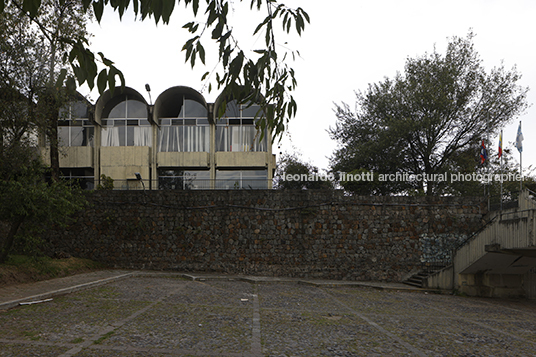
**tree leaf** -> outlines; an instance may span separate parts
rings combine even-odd
[[[23,8],[23,11],[28,12],[31,17],[35,17],[36,16],[41,5],[41,0],[24,0],[22,8]]]
[[[55,87],[59,89],[59,88],[63,87],[63,83],[67,75],[67,71],[64,67],[63,69],[61,69],[60,73],[56,81],[55,86]]]
[[[199,41],[198,43],[197,41],[197,50],[199,54],[199,56],[203,64],[205,64],[205,52],[204,48]]]
[[[104,65],[109,67],[110,66],[114,64],[111,60],[107,59],[102,52],[98,52],[99,56],[100,56],[102,61]]]
[[[116,81],[115,80],[116,70],[113,66],[108,72],[108,76],[107,79],[108,83],[108,87],[113,97],[114,93],[116,85],[115,86]]]
[[[237,55],[232,61],[229,67],[229,73],[233,79],[231,80],[233,80],[239,77],[240,73],[241,72],[244,59],[244,55],[243,51],[240,51]]]
[[[93,10],[96,18],[99,23],[100,23],[101,20],[103,15],[104,8],[104,4],[103,0],[93,1]]]
[[[82,2],[83,6],[86,11],[88,10],[90,5],[91,5],[92,1],[93,0],[82,0]]]
[[[103,69],[99,74],[97,80],[97,85],[99,93],[103,93],[105,91],[107,84],[108,79],[107,76],[108,76],[107,73],[106,69]]]
[[[168,24],[175,5],[175,1],[171,0],[163,0],[162,9],[162,19],[164,24]]]
[[[69,91],[74,92],[76,89],[76,85],[75,78],[71,76],[69,76],[66,81],[65,85]]]

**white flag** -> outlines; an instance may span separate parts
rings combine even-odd
[[[523,135],[521,129],[521,122],[520,122],[517,133],[516,142],[515,147],[516,145],[516,147],[520,153],[523,151],[523,147],[522,142],[524,140]]]

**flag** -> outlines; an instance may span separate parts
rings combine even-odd
[[[480,153],[481,163],[482,164],[484,163],[487,158],[487,151],[485,145],[484,140],[482,140]]]
[[[523,151],[523,147],[522,142],[524,139],[521,129],[521,122],[520,122],[517,133],[516,139],[516,143],[515,145],[518,150],[521,153]]]
[[[499,137],[499,139],[498,154],[498,158],[501,158],[502,154],[502,129]]]

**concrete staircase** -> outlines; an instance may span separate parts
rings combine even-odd
[[[403,281],[404,284],[419,288],[423,288],[426,282],[429,275],[429,274],[423,272],[419,272],[419,273],[413,275],[409,278],[407,280]]]
[[[426,277],[423,283],[426,287],[447,290],[455,290],[474,296],[488,296],[513,297],[522,296],[525,286],[526,274],[532,269],[536,267],[536,202],[527,190],[519,196],[518,207],[495,212],[487,224],[455,251],[451,266]]]
[[[444,264],[443,266],[434,266],[433,270],[428,267],[419,271],[419,272],[413,275],[407,279],[403,281],[404,284],[419,288],[427,288],[428,286],[427,281],[428,283],[428,277],[435,274],[439,271],[444,268]]]

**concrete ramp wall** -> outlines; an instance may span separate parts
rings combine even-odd
[[[536,265],[536,244],[534,235],[536,230],[536,203],[529,195],[527,190],[520,196],[518,208],[495,212],[487,224],[456,251],[453,257],[453,266],[450,272],[440,272],[428,278],[428,286],[444,289],[454,289],[470,295],[511,297],[516,296],[533,296],[532,290],[536,291],[536,287],[527,289],[528,286],[536,286],[536,280],[532,277],[531,273]]]

